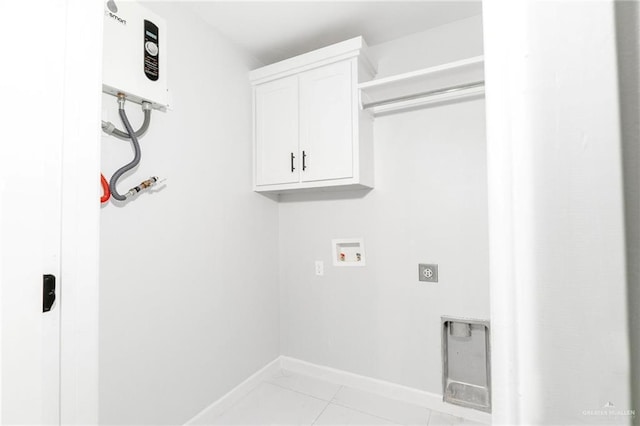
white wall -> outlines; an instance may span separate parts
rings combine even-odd
[[[280,212],[281,349],[285,355],[441,394],[440,315],[489,318],[486,168],[485,161],[484,101],[474,100],[376,118],[374,126],[375,166],[375,189],[370,192],[356,192],[281,196]],[[410,70],[415,64],[410,54],[427,55],[432,64],[481,54],[481,28],[477,17],[372,48],[380,62],[381,73]],[[364,237],[367,267],[335,268],[331,263],[331,238]],[[440,283],[418,283],[418,264],[422,263],[439,263]],[[314,276],[314,260],[324,260],[325,276]],[[476,50],[458,51],[460,45],[476,46]]]
[[[122,207],[110,203],[101,212],[100,350],[100,423],[105,424],[181,424],[279,355],[277,263],[278,204],[251,191],[251,94],[246,72],[259,64],[241,53],[178,3],[151,4],[154,11],[167,19],[169,78],[173,110],[166,113],[154,112],[149,132],[142,140],[142,162],[134,174],[122,179],[118,189],[122,193],[153,174],[167,179],[165,189],[139,195],[136,200]],[[119,166],[133,158],[130,143],[106,137],[102,140],[102,169],[108,177]],[[115,98],[105,96],[103,104],[109,111],[109,119],[120,126]],[[126,105],[135,128],[142,118],[137,105]]]
[[[629,396],[629,357],[625,263],[620,125],[613,2],[520,1],[484,2],[489,184],[492,313],[494,361],[500,368],[496,370],[493,420],[495,424],[628,424],[630,417],[615,413],[633,408]],[[615,406],[611,413],[605,405],[610,402]]]
[[[627,269],[630,337],[632,374],[631,378],[633,407],[640,412],[640,261],[640,190],[640,78],[639,74],[640,64],[640,5],[636,2],[617,2],[616,9],[620,89],[623,161],[625,188],[625,206],[627,241]],[[640,414],[635,419],[636,425],[640,425]]]

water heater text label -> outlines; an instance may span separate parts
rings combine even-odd
[[[107,16],[111,18],[124,25],[127,25],[127,21],[125,19],[121,18],[113,13],[107,10],[105,10],[105,16]]]

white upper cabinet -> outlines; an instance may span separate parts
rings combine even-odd
[[[360,109],[358,84],[372,78],[375,72],[366,56],[366,45],[361,36],[353,39],[252,71],[250,76],[254,91],[254,189],[259,192],[282,192],[314,188],[373,188],[373,166],[372,123],[370,115]]]
[[[354,122],[351,90],[351,61],[344,61],[301,73],[299,77],[299,143],[303,159],[303,171],[301,175],[301,182],[353,178],[353,152]]]
[[[256,87],[254,93],[255,111],[259,111],[254,120],[255,130],[255,138],[262,142],[256,145],[256,185],[281,184],[299,182],[299,171],[295,166],[298,153],[298,78],[294,76],[268,82]]]

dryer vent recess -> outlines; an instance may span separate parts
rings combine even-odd
[[[489,321],[464,318],[442,317],[441,322],[442,327],[443,397],[444,402],[491,413],[490,339]]]

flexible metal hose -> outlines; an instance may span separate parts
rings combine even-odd
[[[111,194],[114,199],[121,201],[125,201],[127,197],[120,194],[117,189],[117,181],[123,174],[137,166],[140,162],[141,156],[140,146],[136,135],[131,126],[124,109],[124,97],[118,97],[119,107],[119,114],[128,134],[130,137],[135,153],[132,161],[119,169],[114,173],[110,180],[110,184]]]
[[[141,126],[138,130],[134,132],[136,137],[142,137],[147,130],[150,124],[151,112],[151,105],[146,102],[142,102],[142,108],[144,112],[144,120]],[[131,138],[127,132],[124,132],[116,128],[115,125],[110,122],[102,121],[102,130],[106,133],[123,140],[130,140]]]

